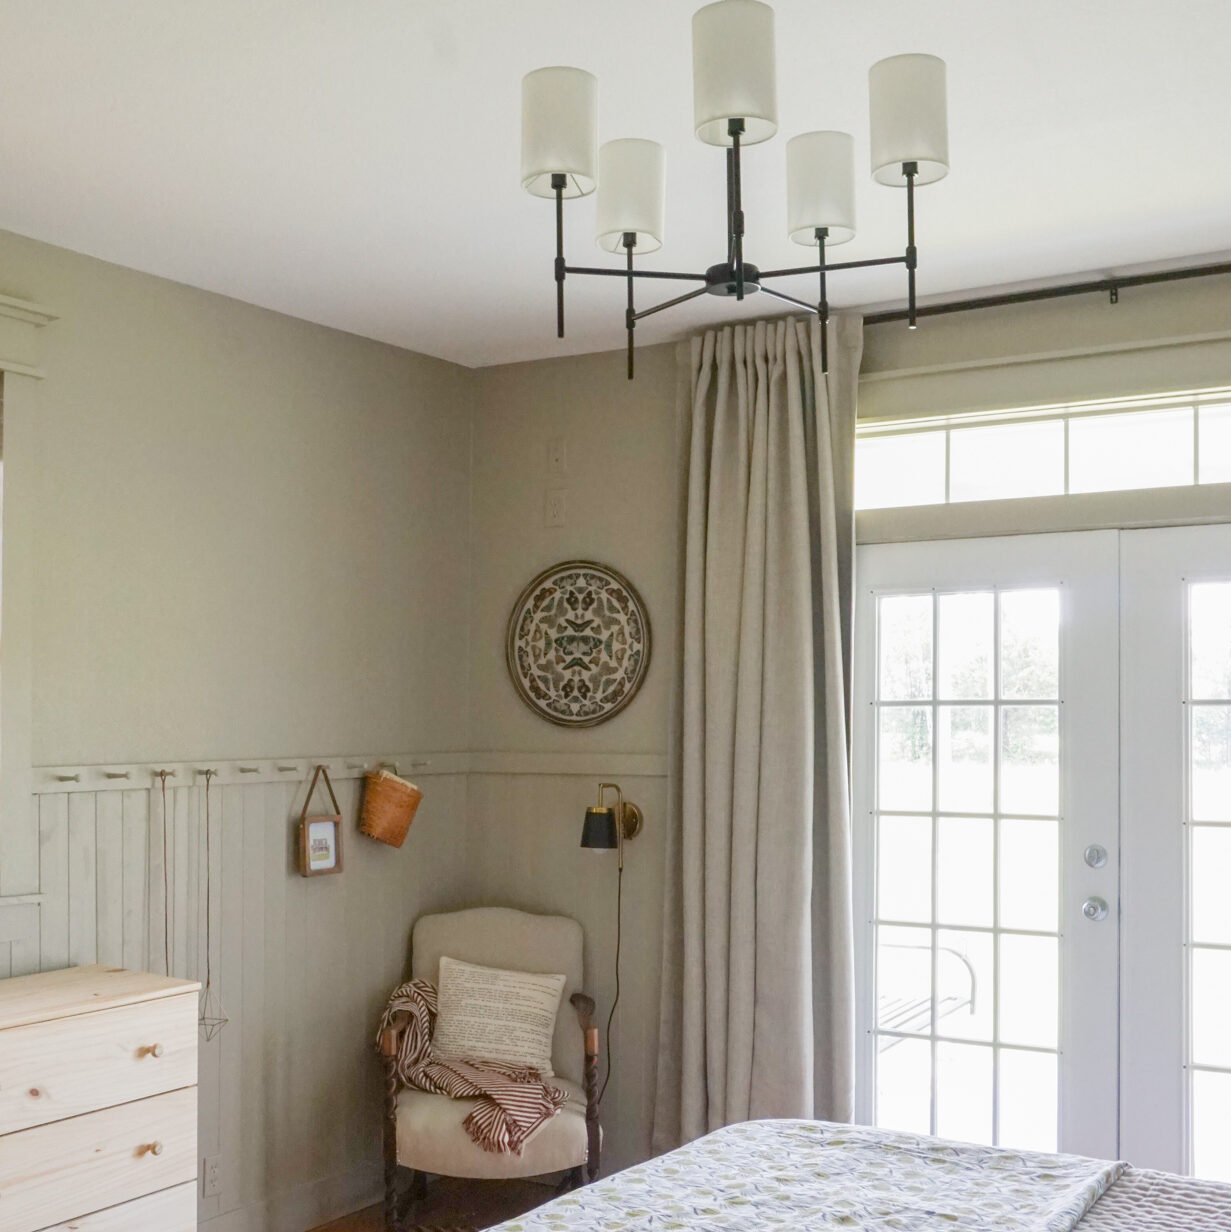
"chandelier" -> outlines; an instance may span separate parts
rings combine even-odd
[[[634,258],[660,249],[664,236],[665,160],[661,144],[630,137],[597,144],[597,81],[592,74],[576,67],[544,67],[522,79],[522,185],[531,195],[555,200],[557,337],[564,337],[564,284],[567,275],[615,276],[626,279],[627,376],[634,377],[634,332],[637,321],[705,294],[741,300],[758,291],[816,314],[820,321],[822,371],[828,371],[828,274],[842,270],[901,264],[907,273],[908,327],[916,325],[915,189],[948,174],[948,149],[945,65],[937,56],[898,54],[873,64],[869,73],[872,178],[880,184],[906,188],[906,246],[900,255],[842,262],[830,262],[827,249],[852,239],[855,233],[853,138],[844,132],[812,130],[787,142],[787,231],[793,241],[816,250],[816,264],[764,271],[745,258],[741,150],[775,136],[778,128],[773,9],[759,0],[716,0],[693,14],[694,133],[702,143],[726,148],[726,256],[701,274],[635,268]],[[623,267],[569,266],[564,257],[563,200],[590,195],[597,189],[595,242],[605,251],[624,255]],[[637,279],[695,282],[699,287],[639,310],[633,296]],[[768,280],[809,274],[819,278],[815,305],[767,285]]]

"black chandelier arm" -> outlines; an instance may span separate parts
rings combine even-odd
[[[841,270],[906,264],[907,259],[903,254],[891,257],[873,258],[840,262],[828,262],[823,265],[815,264],[805,266],[763,271],[759,274],[761,279],[812,274],[817,274],[823,270],[827,273]]]
[[[699,288],[635,313],[634,320],[639,320],[688,301],[706,293],[707,288]]]
[[[635,269],[632,273],[633,278],[684,280],[705,282],[707,277],[704,273],[696,273]],[[628,271],[622,268],[565,266],[565,272],[570,274],[612,276],[623,278],[628,278]]]
[[[761,292],[782,301],[796,305],[819,317],[820,313],[818,306],[771,288],[762,286]]]

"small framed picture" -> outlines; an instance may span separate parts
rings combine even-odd
[[[341,872],[343,867],[341,817],[336,815],[304,817],[300,823],[299,846],[299,862],[301,875],[307,877]]]

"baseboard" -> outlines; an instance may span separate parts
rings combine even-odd
[[[199,1232],[304,1232],[381,1201],[383,1197],[383,1173],[378,1163],[303,1184],[256,1204],[226,1212],[200,1224]]]

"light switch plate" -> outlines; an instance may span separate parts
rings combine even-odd
[[[564,527],[566,520],[566,489],[551,489],[546,492],[544,511],[544,526],[551,528]]]
[[[552,477],[563,477],[567,472],[567,460],[565,439],[561,435],[549,439],[547,443],[546,455],[548,475]]]

